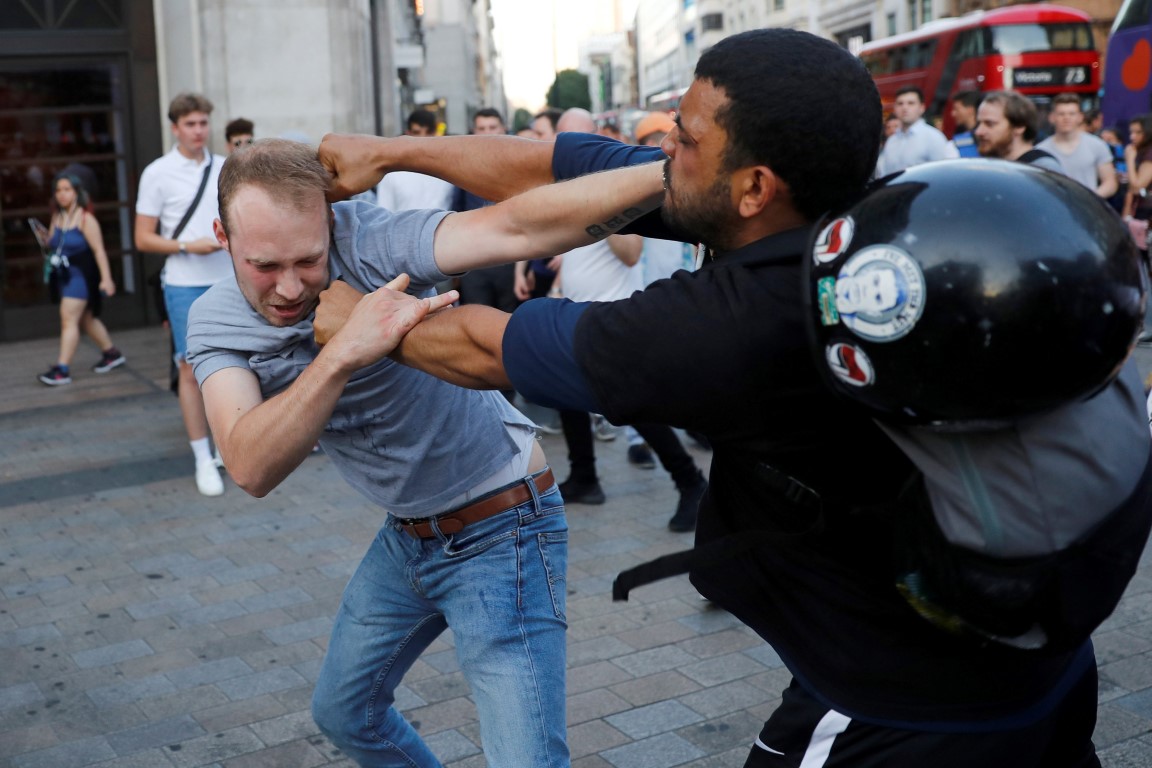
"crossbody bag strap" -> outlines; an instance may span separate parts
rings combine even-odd
[[[63,251],[66,236],[66,232],[71,230],[66,229],[65,225],[69,223],[66,213],[60,212],[61,225],[56,229],[59,234],[59,241],[54,254],[50,258],[50,263],[53,268],[61,267],[67,269],[71,263]]]
[[[203,173],[201,182],[195,197],[190,206],[172,233],[171,239],[177,239],[184,229],[195,211],[198,207],[208,182],[213,160],[212,153],[208,154],[208,164]]]

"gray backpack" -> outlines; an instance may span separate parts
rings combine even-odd
[[[1134,573],[1152,525],[1152,479],[1147,408],[1136,366],[1130,360],[1116,379],[1093,398],[1019,421],[1009,428],[983,432],[946,432],[924,427],[880,425],[919,469],[895,506],[897,589],[922,616],[949,631],[973,634],[1019,648],[1068,648],[1081,644],[1114,609]]]

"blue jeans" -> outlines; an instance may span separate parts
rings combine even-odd
[[[163,293],[174,344],[174,359],[177,364],[184,361],[186,356],[187,340],[188,316],[192,303],[207,291],[212,286],[176,286],[164,285]]]
[[[485,756],[490,768],[546,768],[569,765],[565,709],[565,598],[568,530],[562,500],[555,485],[542,495],[528,482],[534,499],[464,528],[461,532],[418,541],[402,530],[391,516],[378,534],[344,592],[312,703],[312,715],[324,734],[362,766],[428,768],[442,765],[393,705],[395,688],[423,650],[449,626],[454,633],[457,657],[477,707]]]

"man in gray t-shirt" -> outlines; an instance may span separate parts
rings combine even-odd
[[[187,353],[201,387],[210,424],[233,479],[253,496],[269,494],[320,442],[343,478],[389,514],[345,591],[313,699],[313,716],[332,741],[362,765],[439,765],[434,755],[393,706],[393,691],[422,650],[447,627],[453,628],[460,665],[476,701],[488,765],[567,766],[569,758],[565,741],[564,582],[567,532],[562,501],[529,422],[495,392],[469,392],[402,366],[386,357],[408,326],[455,299],[455,292],[436,297],[432,285],[467,269],[555,254],[600,239],[660,203],[663,193],[659,163],[616,172],[609,195],[603,181],[579,180],[542,188],[492,207],[454,215],[436,211],[393,212],[360,203],[326,203],[330,177],[309,146],[269,139],[231,156],[221,172],[216,238],[231,255],[237,278],[217,284],[192,306]],[[312,318],[319,294],[335,278],[370,294],[342,330],[320,347],[313,337]],[[392,299],[376,289],[387,284],[420,297],[400,322],[381,320]]]
[[[1049,152],[1059,160],[1065,173],[1103,198],[1108,199],[1117,194],[1118,184],[1112,153],[1106,142],[1083,129],[1084,117],[1078,94],[1067,93],[1057,95],[1053,101],[1050,118],[1056,133],[1037,144],[1036,148]]]

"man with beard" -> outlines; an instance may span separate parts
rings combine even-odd
[[[1059,160],[1048,152],[1035,148],[1037,112],[1031,101],[1018,93],[1011,91],[994,91],[986,94],[977,111],[977,125],[974,133],[980,155],[984,157],[1018,161],[1063,174],[1064,170]]]
[[[220,173],[217,241],[231,256],[236,278],[218,283],[192,306],[188,355],[202,389],[209,421],[234,481],[253,496],[268,494],[307,457],[318,440],[344,479],[388,514],[344,594],[314,694],[313,714],[321,730],[362,766],[440,766],[417,732],[394,708],[394,691],[411,664],[445,628],[452,627],[461,668],[476,701],[484,750],[490,766],[566,766],[564,577],[567,535],[563,504],[530,422],[496,392],[468,392],[385,358],[405,324],[457,297],[454,292],[435,298],[432,285],[470,268],[555,253],[594,241],[657,205],[663,193],[659,164],[612,171],[609,193],[587,179],[540,188],[508,202],[468,212],[422,211],[392,212],[360,201],[327,205],[328,175],[310,146],[267,139],[230,156]],[[421,298],[396,325],[382,320],[381,309],[391,301],[388,291],[376,291],[322,351],[314,343],[311,317],[320,292],[335,276],[362,290],[410,285]]]
[[[930,624],[909,608],[894,588],[889,558],[897,528],[889,517],[869,512],[896,499],[912,466],[867,413],[826,389],[808,341],[801,278],[803,253],[821,214],[845,209],[862,192],[878,156],[881,109],[876,87],[859,61],[833,43],[793,29],[763,29],[727,37],[703,54],[663,149],[666,154],[663,220],[640,221],[631,231],[703,241],[710,253],[698,272],[680,272],[623,301],[583,304],[545,299],[526,303],[511,315],[472,306],[442,311],[414,328],[393,354],[395,359],[471,387],[501,387],[513,382],[525,395],[551,405],[600,412],[615,422],[662,422],[703,432],[715,447],[709,489],[699,511],[697,554],[716,547],[692,568],[691,580],[702,594],[742,619],[772,645],[795,677],[751,749],[746,766],[932,765],[939,767],[1098,766],[1091,741],[1096,705],[1096,680],[1090,643],[1073,653],[1030,654],[956,637]],[[358,190],[384,167],[416,167],[493,196],[512,190],[510,166],[491,158],[520,158],[519,184],[533,184],[653,158],[653,150],[562,134],[549,152],[519,144],[434,148],[328,136],[320,150],[339,193]],[[317,337],[324,338],[340,325],[354,294],[335,282],[317,312]]]

